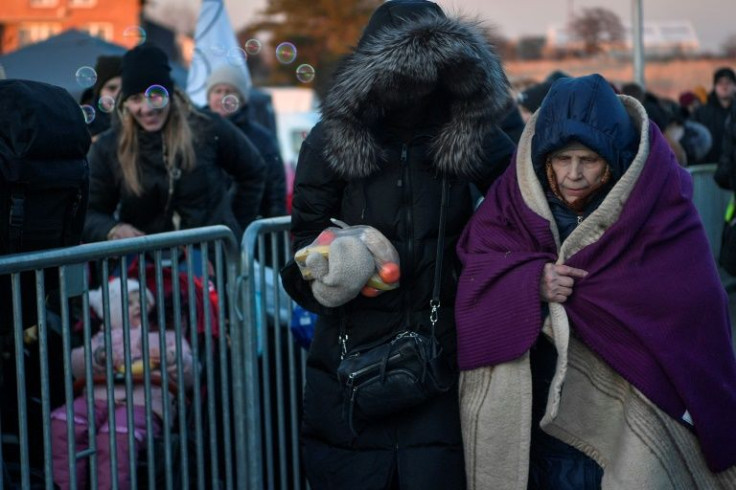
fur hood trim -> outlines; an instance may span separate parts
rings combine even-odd
[[[511,100],[508,82],[500,60],[485,37],[479,23],[431,15],[406,22],[399,27],[379,30],[369,38],[362,41],[356,51],[345,59],[335,75],[334,82],[323,104],[323,124],[326,138],[324,154],[331,167],[345,178],[363,178],[378,170],[385,157],[371,129],[389,111],[440,89],[449,100],[437,102],[449,104],[449,120],[443,121],[429,149],[435,165],[440,171],[463,176],[472,176],[483,164],[483,138],[491,125],[498,123],[510,106]]]

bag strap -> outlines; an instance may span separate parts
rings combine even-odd
[[[443,174],[438,235],[435,266],[434,283],[432,297],[430,301],[430,312],[431,334],[435,338],[435,329],[438,318],[438,311],[441,305],[440,299],[441,279],[444,253],[445,231],[447,212],[448,189],[447,178],[445,174]],[[433,354],[436,355],[437,343],[432,342]]]
[[[162,135],[162,156],[165,168],[166,168],[168,177],[168,188],[167,199],[164,210],[165,222],[166,225],[173,225],[173,217],[174,211],[172,206],[173,202],[173,198],[175,191],[175,184],[180,178],[182,173],[180,168],[178,166],[175,157],[169,158],[168,150],[163,133]]]
[[[441,305],[440,300],[441,278],[444,253],[445,229],[447,216],[448,188],[447,177],[443,172],[440,208],[439,225],[436,254],[435,269],[432,297],[430,301],[430,312],[431,334],[433,338],[435,335],[435,327],[438,320],[438,311]],[[347,312],[344,306],[339,310],[340,324],[338,340],[341,345],[341,360],[347,353],[347,342],[348,338],[347,325]],[[437,343],[433,341],[433,354],[436,354]]]

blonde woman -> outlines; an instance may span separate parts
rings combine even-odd
[[[90,150],[90,199],[83,237],[87,242],[125,238],[160,232],[218,224],[228,225],[238,237],[256,216],[264,187],[265,165],[257,149],[233,126],[215,114],[204,114],[194,109],[185,94],[173,86],[167,56],[153,45],[141,45],[126,53],[122,61],[122,87],[112,128],[101,135]]]

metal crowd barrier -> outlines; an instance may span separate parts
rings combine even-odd
[[[159,375],[148,367],[134,380],[130,344],[131,327],[124,314],[123,331],[126,340],[123,375],[116,376],[111,360],[109,321],[104,321],[106,410],[111,425],[109,441],[111,468],[115,477],[117,437],[127,438],[130,461],[135,461],[134,442],[133,387],[136,382],[144,385],[146,434],[138,464],[130,464],[131,488],[202,488],[295,489],[308,488],[299,458],[299,423],[306,352],[297,345],[289,327],[294,305],[282,288],[278,272],[290,257],[289,216],[252,222],[243,237],[240,257],[234,235],[224,225],[60,249],[0,257],[0,296],[0,319],[2,400],[0,426],[2,432],[0,490],[9,486],[9,470],[16,470],[22,490],[30,489],[33,477],[49,490],[54,489],[51,411],[66,405],[66,421],[74,420],[72,404],[76,396],[71,354],[76,338],[84,350],[85,374],[82,386],[88,414],[94,410],[91,340],[93,335],[89,298],[89,266],[97,267],[106,316],[110,313],[109,277],[116,274],[126,283],[130,264],[137,261],[135,280],[154,286],[155,321],[143,315],[143,365],[149,366],[149,322],[173,327],[178,348],[188,339],[194,361],[194,383],[190,391],[165,389],[173,378],[182,379],[184,364],[179,348],[170,374],[163,355]],[[694,186],[693,200],[703,222],[715,258],[718,252],[724,212],[731,194],[718,188],[713,180],[715,165],[689,167]],[[95,424],[88,424],[89,448],[77,448],[73,428],[67,421],[66,452],[73,454],[68,467],[72,488],[77,487],[75,464],[88,461],[90,488],[97,488],[98,453]],[[115,429],[113,391],[124,385],[127,432]],[[152,393],[158,389],[163,399],[161,436],[153,438]],[[170,296],[166,296],[166,271],[178,271],[180,282],[169,272]],[[165,343],[163,330],[158,330],[161,346]],[[126,305],[129,294],[124,290],[121,301]],[[61,337],[59,346],[51,347],[55,337]],[[167,307],[173,311],[170,320],[165,317]]]
[[[306,357],[306,351],[297,345],[289,327],[294,305],[281,286],[279,271],[291,256],[289,229],[290,216],[258,220],[247,228],[242,241],[241,283],[245,333],[246,393],[247,412],[253,416],[248,419],[248,453],[259,456],[249,459],[249,473],[248,489],[269,489],[298,490],[308,487],[300,466],[299,447],[299,424]]]
[[[706,164],[687,167],[693,179],[693,201],[702,221],[710,244],[713,257],[717,258],[719,253],[724,222],[724,214],[733,192],[719,188],[713,178],[716,168],[716,164]]]
[[[56,450],[70,455],[67,469],[72,489],[85,482],[77,481],[76,465],[88,464],[88,471],[80,475],[91,483],[86,488],[98,488],[99,450],[109,448],[113,488],[117,488],[117,440],[127,440],[129,460],[136,461],[134,442],[140,440],[143,448],[136,464],[128,464],[132,488],[209,488],[256,488],[247,484],[257,478],[248,462],[260,452],[258,446],[246,446],[246,418],[252,422],[254,415],[244,406],[245,367],[240,353],[244,352],[241,322],[235,306],[239,262],[237,242],[228,227],[216,226],[87,245],[0,257],[0,327],[2,354],[0,361],[1,404],[0,488],[54,488],[53,459]],[[111,347],[109,278],[117,274],[125,285],[134,262],[132,277],[151,290],[154,298],[151,318],[142,314],[142,374],[134,374],[130,343],[131,327],[128,316],[123,314],[124,374],[114,372]],[[104,309],[104,373],[93,373],[91,345],[93,324],[90,309],[90,280],[96,277],[101,286]],[[84,353],[84,381],[77,380],[88,415],[76,421],[87,425],[88,448],[77,447],[72,403],[79,394],[72,376],[72,349],[76,338]],[[109,425],[108,447],[96,445],[97,430],[90,416],[94,411],[95,374],[100,374],[108,397],[99,411],[107,416]],[[174,331],[176,359],[160,355],[160,370],[153,369],[149,350],[157,335],[152,322]],[[193,383],[190,390],[171,382],[182,379],[185,362],[181,348],[188,339],[192,354]],[[136,433],[133,401],[142,384],[145,413],[145,436]],[[66,436],[52,443],[53,410],[63,406]],[[162,399],[161,416],[152,413],[152,396],[158,392]],[[125,427],[115,427],[115,409],[125,407]],[[153,420],[161,421],[161,434],[154,439]],[[127,311],[128,290],[122,289],[122,311]],[[114,402],[114,390],[124,391],[124,401]],[[158,329],[159,346],[166,345],[164,329]],[[142,311],[147,311],[147,294],[141,294]],[[16,481],[9,481],[14,471]]]

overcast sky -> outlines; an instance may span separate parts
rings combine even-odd
[[[632,0],[436,0],[449,13],[460,13],[473,16],[477,15],[494,25],[507,37],[514,38],[523,35],[543,35],[550,23],[566,23],[571,8],[577,12],[584,8],[603,6],[615,12],[625,24],[631,22]],[[736,0],[642,0],[644,20],[692,20],[703,49],[717,51],[728,36],[736,33]],[[265,0],[225,0],[232,24],[236,30],[245,25],[265,4]],[[158,0],[162,2],[175,2],[186,1],[197,6],[201,4],[201,0]]]

